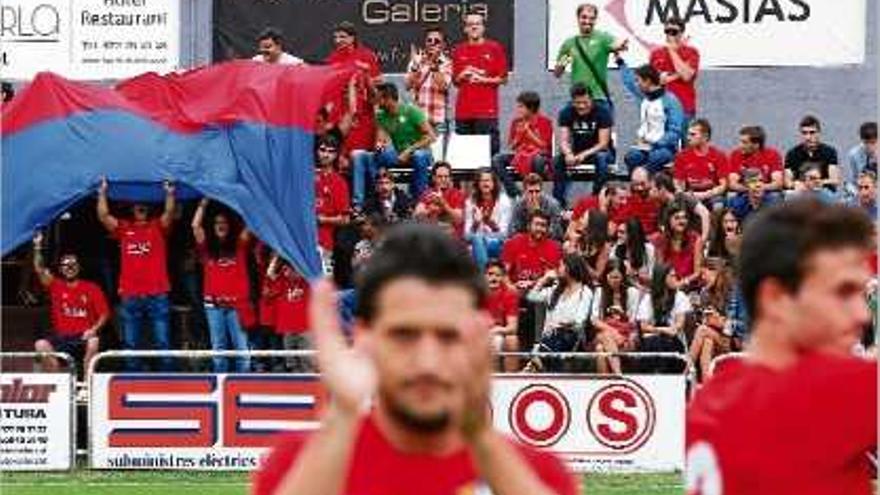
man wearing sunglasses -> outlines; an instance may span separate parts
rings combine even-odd
[[[90,362],[99,349],[99,332],[108,320],[109,312],[107,301],[101,289],[95,283],[79,279],[81,269],[77,255],[68,253],[61,256],[58,265],[58,276],[45,266],[43,251],[43,234],[37,233],[33,240],[34,253],[33,262],[34,269],[42,285],[47,289],[50,300],[53,332],[38,339],[35,343],[35,351],[40,352],[64,352],[75,358],[82,358],[83,370],[87,370]],[[51,356],[42,356],[41,362],[45,371],[51,372],[59,370],[58,360]]]
[[[838,155],[834,147],[822,142],[821,137],[821,123],[814,115],[806,115],[799,124],[801,142],[787,152],[785,156],[786,184],[789,188],[802,189],[804,185],[805,163],[819,163],[822,175],[822,185],[836,192],[840,182],[840,173]]]
[[[446,133],[447,111],[447,104],[452,77],[452,62],[446,52],[446,40],[445,35],[439,27],[430,27],[425,30],[424,47],[418,47],[412,46],[410,60],[405,78],[405,84],[417,106],[423,110],[427,116],[429,122],[438,133]]]
[[[661,82],[670,92],[676,96],[682,105],[685,116],[684,130],[688,128],[688,123],[696,116],[696,80],[699,68],[700,54],[694,47],[687,43],[688,39],[684,36],[685,24],[683,20],[670,16],[664,23],[665,45],[654,49],[650,55],[650,65],[656,69],[661,75]]]

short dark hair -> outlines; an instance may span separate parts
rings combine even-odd
[[[281,30],[277,28],[269,26],[263,29],[258,35],[256,39],[257,42],[267,39],[271,39],[275,43],[280,45],[283,44],[284,38]]]
[[[877,126],[877,122],[874,121],[870,122],[865,122],[860,125],[859,129],[859,133],[860,139],[864,141],[871,140],[876,140],[878,133]]]
[[[655,85],[660,85],[660,75],[656,68],[655,68],[649,64],[644,64],[635,69],[635,74],[639,77],[648,81]]]
[[[549,215],[545,212],[541,210],[533,210],[528,216],[528,225],[531,225],[532,221],[536,218],[541,218],[545,220],[549,225],[550,219]]]
[[[653,176],[653,181],[656,188],[664,190],[671,193],[675,193],[676,190],[673,177],[672,178],[671,174],[665,171],[660,171]]]
[[[663,23],[665,25],[672,25],[676,26],[680,29],[682,33],[686,30],[686,23],[683,18],[678,16],[672,15],[666,18]]]
[[[740,129],[739,134],[743,136],[747,136],[753,144],[758,144],[760,148],[764,149],[766,142],[766,133],[761,126],[754,125],[752,126],[745,126]]]
[[[433,33],[439,33],[445,41],[446,40],[446,36],[445,32],[441,26],[437,24],[433,24],[426,27],[423,31],[424,36],[427,37],[428,34]]]
[[[354,314],[368,324],[377,316],[379,296],[383,288],[398,279],[409,277],[416,278],[431,285],[457,285],[472,293],[474,308],[482,307],[487,294],[484,278],[463,245],[449,236],[436,226],[413,223],[404,223],[390,228],[381,244],[366,263],[357,280],[357,302]]]
[[[355,26],[352,22],[348,21],[343,21],[336,24],[333,29],[334,33],[338,32],[342,32],[347,34],[356,38],[357,34]]]
[[[745,226],[738,263],[739,282],[748,314],[758,317],[757,296],[761,283],[774,278],[790,291],[795,292],[800,288],[810,257],[818,251],[839,249],[847,247],[869,247],[873,230],[871,219],[861,209],[838,205],[828,205],[812,198],[799,198],[760,210],[750,217]]]
[[[587,10],[588,9],[594,11],[597,15],[598,13],[598,8],[595,4],[591,3],[582,3],[577,6],[576,15],[579,17],[583,10]]]
[[[707,138],[711,139],[712,131],[711,124],[707,119],[703,118],[697,118],[690,123],[688,127],[698,127],[701,131]]]
[[[496,268],[500,269],[503,274],[507,272],[506,268],[504,264],[500,259],[496,258],[492,258],[487,261],[484,271],[488,271],[491,268]]]
[[[390,98],[395,101],[399,101],[399,92],[397,87],[394,83],[390,82],[384,82],[376,85],[376,91],[380,97],[386,97]]]
[[[531,112],[536,112],[540,109],[540,105],[541,101],[540,96],[537,92],[531,91],[525,91],[520,93],[517,97],[516,101],[526,107]]]
[[[821,130],[821,126],[820,122],[818,118],[812,115],[805,115],[801,120],[799,124],[799,128],[809,127],[813,127],[817,129],[817,130]]]
[[[322,146],[332,147],[338,151],[340,147],[340,143],[338,139],[332,134],[327,133],[318,137],[316,141],[316,148]]]
[[[15,93],[14,88],[11,82],[5,81],[0,84],[2,88],[2,102],[6,103],[10,101],[14,98]]]
[[[437,171],[441,168],[445,168],[452,172],[452,166],[449,162],[440,160],[434,163],[431,170],[431,177],[435,176]]]
[[[572,85],[570,89],[570,95],[572,99],[585,96],[590,97],[589,89],[584,83],[578,82]]]
[[[539,174],[535,173],[528,173],[523,179],[523,186],[526,187],[538,184],[539,185],[543,186],[543,178]]]

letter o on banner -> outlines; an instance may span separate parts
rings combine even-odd
[[[569,429],[571,418],[570,406],[565,396],[552,386],[544,384],[536,384],[523,388],[514,398],[509,409],[509,421],[511,430],[518,440],[526,444],[538,447],[546,447],[554,445]]]
[[[637,450],[651,437],[656,423],[656,412],[654,403],[649,393],[635,382],[627,381],[622,383],[614,383],[601,388],[591,399],[586,412],[586,420],[589,431],[598,442],[616,452],[625,453]]]

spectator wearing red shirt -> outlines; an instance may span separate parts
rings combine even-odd
[[[494,259],[487,263],[485,273],[488,291],[486,302],[486,308],[492,318],[493,325],[491,329],[493,349],[497,352],[520,352],[518,333],[519,307],[519,293],[508,284],[504,265],[501,261]],[[517,372],[520,368],[520,359],[515,356],[503,356],[502,361],[502,371],[507,372]]]
[[[764,184],[763,191],[778,192],[784,188],[784,170],[781,154],[775,149],[766,147],[766,134],[763,128],[759,126],[745,126],[740,129],[739,136],[739,147],[731,152],[729,163],[729,171],[728,190],[740,193],[745,193],[749,190],[743,180],[745,171],[749,169],[754,169],[760,172]]]
[[[195,212],[191,225],[196,245],[202,262],[204,286],[204,309],[209,329],[212,351],[248,351],[248,338],[244,327],[253,326],[253,309],[249,300],[248,253],[251,236],[247,229],[243,229],[236,235],[231,224],[230,215],[218,210],[211,218],[209,230],[204,227],[205,213],[210,200],[203,198]],[[234,370],[238,372],[250,372],[250,358],[246,355],[232,358],[214,357],[214,373],[225,373]]]
[[[349,190],[347,182],[335,169],[339,156],[339,144],[332,136],[324,136],[318,140],[316,152],[315,194],[315,203],[318,228],[318,242],[325,265],[330,258],[334,247],[334,241],[337,229],[347,224],[349,220]]]
[[[651,194],[651,184],[648,172],[644,167],[638,167],[631,173],[630,186],[630,194],[627,199],[626,208],[628,218],[636,218],[641,222],[645,234],[649,236],[655,233],[658,229],[658,222],[661,204],[654,195]]]
[[[710,203],[719,203],[724,201],[727,187],[729,167],[727,157],[724,152],[710,144],[711,136],[711,125],[706,119],[695,119],[690,125],[687,130],[688,147],[679,152],[676,156],[673,171],[676,190],[682,192],[690,192],[698,200]]]
[[[534,173],[545,176],[552,156],[553,125],[551,120],[540,112],[540,96],[536,93],[529,90],[520,94],[517,98],[514,118],[511,122],[508,134],[508,145],[511,151],[495,154],[492,159],[492,169],[501,182],[508,196],[516,197],[522,195],[507,168],[512,167],[522,177]]]
[[[164,211],[158,219],[149,219],[149,206],[139,203],[133,204],[133,220],[120,220],[111,214],[107,197],[109,185],[106,178],[102,178],[98,193],[97,214],[101,224],[120,242],[121,266],[119,281],[121,337],[123,350],[142,350],[143,340],[142,331],[147,324],[153,328],[152,342],[155,350],[170,350],[171,346],[168,293],[169,289],[166,254],[166,236],[172,223],[175,206],[175,187],[169,182],[164,182],[165,196]],[[140,371],[144,367],[141,359],[128,359],[125,364],[129,371]],[[170,357],[159,358],[159,368],[163,371],[172,371],[174,363]]]
[[[267,272],[270,261],[274,255],[273,249],[259,240],[254,247],[254,255],[257,271],[257,279],[259,287],[257,327],[248,332],[249,342],[251,349],[260,350],[283,350],[282,338],[275,330],[275,312],[276,299],[280,292],[278,287],[279,283],[278,279],[273,280],[268,277]],[[252,367],[255,372],[264,372],[270,370],[278,372],[284,372],[283,359],[275,357],[267,358],[253,358]]]
[[[461,233],[463,226],[465,199],[464,193],[452,184],[452,169],[450,164],[446,162],[438,162],[434,164],[432,175],[432,187],[423,193],[415,209],[413,214],[416,219],[433,223],[441,221],[449,222],[453,225],[457,232]]]
[[[586,228],[589,214],[593,211],[601,211],[608,215],[610,233],[616,232],[617,226],[625,224],[629,217],[626,209],[627,193],[625,187],[618,183],[609,183],[596,195],[584,196],[575,203],[566,234],[567,238],[575,232],[581,232]]]
[[[272,258],[267,269],[267,276],[272,282],[275,317],[275,330],[282,338],[284,350],[293,351],[302,351],[314,349],[311,339],[307,334],[310,328],[307,310],[311,294],[310,283],[292,267],[290,263],[275,254]],[[299,356],[293,356],[286,359],[287,369],[291,372],[312,372],[314,368],[310,358]]]
[[[677,97],[682,106],[685,119],[684,129],[687,129],[689,121],[693,119],[696,114],[697,105],[696,82],[699,70],[700,56],[698,50],[688,44],[684,34],[686,28],[684,20],[674,17],[668,17],[664,23],[664,32],[666,39],[666,44],[651,51],[649,61],[650,65],[660,73],[661,84]]]
[[[34,346],[37,352],[59,352],[82,358],[82,369],[88,371],[91,360],[99,350],[99,332],[108,320],[109,314],[108,306],[102,291],[96,284],[79,278],[81,268],[77,256],[73,254],[65,254],[61,256],[58,265],[61,279],[57,278],[44,264],[42,248],[43,234],[37,234],[34,238],[34,252],[33,263],[34,269],[41,283],[49,291],[53,332],[37,340]],[[51,356],[41,356],[41,362],[45,372],[54,372],[59,370],[58,360]]]
[[[757,214],[746,228],[741,250],[738,276],[746,311],[751,318],[748,358],[729,362],[697,391],[686,413],[686,492],[695,493],[708,486],[718,487],[717,493],[747,493],[759,495],[783,493],[815,494],[834,493],[866,495],[874,491],[866,453],[877,450],[877,361],[851,355],[871,315],[863,290],[870,277],[865,261],[874,227],[864,213],[843,206],[825,205],[815,200],[795,199]]]
[[[550,220],[546,214],[539,210],[535,210],[530,216],[528,232],[514,235],[506,241],[502,252],[501,259],[505,265],[509,278],[521,293],[525,293],[534,285],[535,281],[541,277],[549,270],[556,269],[562,257],[562,249],[558,242],[548,237],[549,224]]]
[[[355,103],[356,107],[351,118],[351,126],[345,138],[344,148],[347,154],[359,150],[372,150],[375,143],[375,137],[376,131],[373,104],[373,87],[383,80],[378,58],[373,51],[358,40],[355,27],[351,22],[343,21],[335,26],[333,32],[334,51],[324,60],[328,64],[338,64],[358,71],[355,99],[348,99]]]
[[[482,312],[486,296],[484,281],[462,246],[432,226],[413,224],[392,229],[364,271],[358,299],[357,316],[360,324],[351,348],[338,323],[336,291],[328,281],[316,286],[309,311],[314,328],[323,385],[333,399],[325,410],[321,427],[305,438],[301,432],[285,435],[254,476],[254,495],[282,494],[366,494],[417,493],[425,495],[464,493],[575,494],[573,478],[552,454],[513,442],[493,429],[485,409],[491,380],[492,356],[488,346],[489,325]]]
[[[485,37],[485,18],[481,13],[471,12],[464,16],[464,28],[466,40],[455,46],[452,53],[453,71],[453,82],[458,88],[455,108],[456,134],[488,134],[491,138],[491,149],[493,156],[500,151],[500,141],[498,123],[499,112],[498,95],[499,86],[508,82],[507,59],[504,47],[498,42]]]
[[[703,253],[703,242],[701,236],[689,228],[692,213],[683,201],[675,201],[670,205],[663,229],[655,235],[652,241],[655,247],[658,262],[666,264],[673,269],[678,280],[680,288],[685,289],[692,286],[698,282],[701,276]]]

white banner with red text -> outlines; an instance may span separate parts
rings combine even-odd
[[[608,32],[618,39],[629,38],[628,51],[623,55],[631,66],[646,63],[651,49],[664,44],[663,21],[670,17],[678,17],[686,22],[685,38],[701,52],[701,67],[786,66],[825,66],[864,63],[865,56],[867,10],[865,0],[830,1],[826,0],[592,0],[600,9],[596,29]],[[549,69],[555,65],[557,53],[564,40],[578,33],[576,11],[582,0],[548,0],[547,63]],[[613,56],[609,64],[614,65]]]
[[[249,470],[255,468],[278,432],[315,430],[329,396],[316,375],[96,374],[92,375],[90,445],[91,467],[101,469]],[[637,376],[612,378],[589,376],[498,375],[493,382],[491,411],[495,428],[527,444],[557,452],[576,471],[666,471],[683,469],[684,445],[685,381],[683,376]]]
[[[4,373],[0,374],[0,471],[24,471],[69,470],[72,466],[73,429],[72,422],[72,376],[68,373]]]

